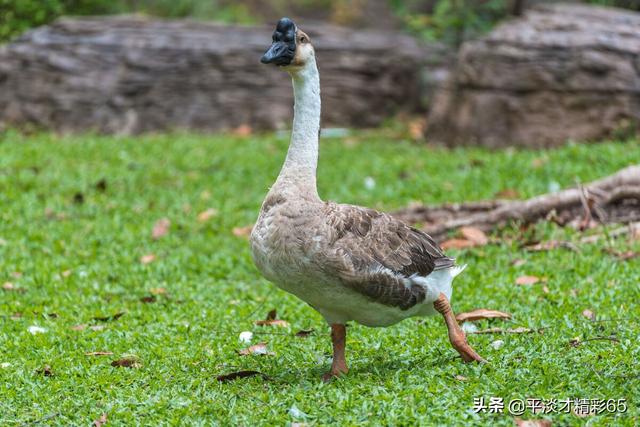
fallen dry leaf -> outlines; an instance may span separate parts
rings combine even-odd
[[[517,278],[515,282],[516,284],[521,286],[524,285],[530,285],[538,283],[541,279],[539,277],[530,275],[525,275]]]
[[[408,124],[408,130],[409,134],[413,140],[420,140],[424,138],[424,134],[426,126],[426,120],[423,118],[416,118],[418,119],[411,120]]]
[[[579,253],[579,248],[571,242],[565,241],[550,240],[550,241],[539,242],[534,244],[524,246],[526,250],[533,252],[547,251],[559,248],[563,248],[572,250]]]
[[[52,369],[49,365],[45,365],[45,366],[36,370],[36,373],[39,374],[49,377],[54,375]]]
[[[531,163],[532,167],[536,169],[542,167],[548,160],[548,158],[544,157],[539,157],[541,158],[537,158],[533,159]]]
[[[100,417],[99,419],[93,421],[93,426],[96,427],[101,427],[106,424],[107,424],[107,416],[104,412]]]
[[[529,328],[521,327],[505,329],[496,327],[497,328],[492,328],[481,330],[473,331],[469,333],[476,334],[486,334],[503,333],[514,334],[529,333],[534,331]]]
[[[467,240],[472,241],[476,246],[486,245],[489,241],[485,233],[481,230],[475,227],[465,226],[467,227],[461,227],[459,231],[462,236]]]
[[[105,329],[107,327],[104,325],[91,325],[93,326],[89,326],[89,329],[93,331],[100,331]]]
[[[67,215],[64,213],[57,213],[50,208],[45,208],[44,213],[47,218],[48,219],[55,220],[59,220],[61,221],[66,219]]]
[[[111,362],[111,366],[116,367],[121,367],[132,368],[136,369],[141,367],[142,366],[139,359],[135,356],[126,356],[122,358]]]
[[[140,258],[140,262],[145,265],[149,264],[154,261],[156,260],[156,255],[152,254],[146,254]]]
[[[547,285],[543,285],[543,288],[542,289],[545,294],[551,293],[550,292],[550,291]]]
[[[515,267],[519,267],[527,263],[527,261],[523,259],[519,258],[517,259],[513,259],[515,260],[511,261],[511,265],[512,265]]]
[[[162,218],[157,221],[154,226],[152,230],[152,239],[156,240],[168,234],[171,223],[168,218]]]
[[[85,353],[85,356],[98,356],[113,355],[113,352],[103,351],[98,351],[94,352],[89,352]]]
[[[622,261],[633,259],[640,256],[640,252],[637,252],[630,250],[622,252],[617,251],[613,250],[608,250],[607,252]]]
[[[232,230],[233,235],[237,237],[243,237],[245,238],[249,237],[252,231],[253,227],[253,225],[247,225],[249,226],[239,227],[234,227]]]
[[[2,288],[4,291],[8,291],[15,292],[23,293],[26,291],[25,290],[14,285],[13,283],[9,282],[5,282],[4,284],[3,282]]]
[[[145,296],[140,298],[140,301],[144,303],[154,303],[157,301],[157,297],[153,295],[148,295],[150,296]]]
[[[478,309],[468,312],[460,313],[456,315],[456,319],[458,323],[462,323],[466,321],[473,321],[485,319],[494,318],[510,319],[511,315],[507,313],[495,310],[483,309]]]
[[[468,227],[462,227],[457,231],[463,238],[455,238],[449,239],[441,243],[441,247],[444,249],[463,249],[485,245],[490,242],[485,233],[481,230],[475,227],[466,226]]]
[[[460,375],[456,375],[455,378],[456,380],[461,381],[467,381],[468,379],[467,377]]]
[[[507,188],[500,191],[495,194],[495,198],[504,199],[516,199],[520,198],[520,194],[516,189],[508,188]]]
[[[273,326],[288,327],[289,323],[281,319],[277,319],[277,309],[273,309],[269,311],[265,319],[266,320],[259,320],[255,322],[256,325],[261,326]]]
[[[590,309],[586,309],[582,311],[582,315],[586,318],[593,321],[594,320],[596,319],[595,313],[591,310]]]
[[[97,316],[92,318],[92,320],[100,321],[104,322],[109,321],[113,321],[118,319],[123,316],[126,312],[122,311],[123,312],[118,312],[112,315],[104,316]]]
[[[72,272],[72,270],[66,270],[62,272],[62,277],[67,278],[71,276]]]
[[[236,136],[243,137],[247,137],[251,135],[252,133],[252,128],[250,125],[246,124],[242,124],[234,129],[232,133]]]
[[[552,425],[551,421],[550,420],[542,419],[536,419],[524,420],[519,418],[515,418],[514,420],[517,427],[551,427]]]
[[[254,376],[260,376],[264,379],[268,379],[268,376],[260,372],[251,370],[245,370],[243,371],[239,371],[223,375],[216,376],[217,381],[222,382],[232,381],[232,380]]]
[[[87,325],[85,324],[77,324],[79,325],[72,326],[71,329],[75,331],[81,331],[86,329],[87,327]]]
[[[165,288],[159,287],[161,288],[152,288],[148,291],[152,294],[155,295],[163,295],[167,293],[167,291]]]
[[[312,334],[314,331],[314,329],[309,329],[311,330],[301,330],[295,333],[295,335],[296,337],[305,338]]]
[[[454,249],[463,249],[470,248],[476,246],[472,241],[464,239],[452,238],[454,239],[449,239],[444,241],[440,245],[443,250]]]
[[[262,342],[251,346],[238,352],[240,356],[253,355],[275,355],[275,353],[267,351],[266,342]]]
[[[210,208],[204,211],[199,213],[197,216],[197,220],[200,222],[205,222],[209,220],[211,218],[217,215],[218,211],[216,209]]]
[[[289,325],[290,324],[286,321],[281,319],[274,319],[270,320],[259,320],[255,322],[256,325],[261,326],[271,326],[288,327]]]

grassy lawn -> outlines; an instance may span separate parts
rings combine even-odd
[[[247,239],[232,231],[254,222],[262,199],[277,174],[289,141],[272,136],[237,137],[225,136],[169,135],[122,138],[87,136],[63,137],[9,133],[0,137],[0,284],[10,282],[14,287],[0,292],[0,426],[39,422],[43,425],[88,425],[105,413],[110,425],[227,425],[281,425],[289,423],[356,425],[372,422],[379,425],[514,425],[510,414],[473,413],[474,397],[514,399],[626,399],[627,412],[580,418],[572,414],[524,414],[522,418],[549,418],[557,425],[637,425],[640,421],[640,308],[640,258],[622,261],[606,252],[604,245],[583,245],[578,253],[562,249],[533,253],[520,249],[517,241],[452,253],[470,266],[456,281],[452,306],[459,312],[481,307],[508,311],[514,319],[478,322],[477,327],[543,328],[540,333],[470,335],[469,341],[490,363],[482,366],[464,364],[449,345],[442,318],[410,319],[384,330],[352,325],[348,330],[347,357],[352,371],[347,377],[326,385],[318,379],[330,364],[330,339],[322,318],[302,302],[267,283],[252,264]],[[364,133],[345,139],[323,139],[318,184],[323,198],[393,210],[415,201],[432,203],[490,198],[503,189],[517,189],[522,198],[604,176],[626,165],[640,162],[639,141],[570,146],[548,151],[446,149],[389,140]],[[273,355],[239,356],[241,331],[253,331],[253,343],[266,342]],[[575,232],[540,223],[532,232],[539,238],[576,239]],[[253,324],[274,307],[290,327],[261,327]],[[268,375],[220,383],[216,376],[240,370],[256,370]],[[547,293],[541,285],[515,286],[515,278],[524,275],[547,277]],[[164,217],[171,221],[167,235],[152,239],[153,224]],[[134,355],[138,368],[111,367],[111,361]],[[640,244],[621,239],[611,244],[619,250],[640,249]],[[197,216],[211,207],[217,214],[202,222]],[[294,335],[300,329],[315,331],[305,339]],[[581,315],[586,308],[595,312],[596,322]],[[155,260],[144,265],[140,257],[154,253]],[[568,343],[576,336],[585,342],[575,348]],[[585,339],[614,336],[618,341]],[[114,355],[86,356],[100,350]]]

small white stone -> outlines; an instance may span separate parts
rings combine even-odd
[[[33,325],[28,327],[28,331],[32,334],[34,335],[40,333],[46,333],[47,331],[48,330],[44,328],[36,325]]]
[[[371,190],[375,188],[376,184],[376,182],[374,178],[370,176],[366,176],[364,180],[364,185],[366,189]]]
[[[470,322],[465,322],[461,327],[464,332],[467,333],[472,333],[476,331],[477,331],[477,326],[474,324]]]
[[[242,343],[250,343],[253,337],[253,333],[249,331],[244,331],[239,334],[239,341]]]
[[[504,341],[502,340],[496,340],[492,342],[491,345],[493,348],[493,349],[497,350],[501,348],[504,344]]]
[[[302,411],[298,408],[297,408],[295,404],[289,408],[289,414],[294,418],[298,419],[307,417],[307,414]]]

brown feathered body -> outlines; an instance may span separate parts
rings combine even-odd
[[[265,277],[280,287],[304,300],[322,314],[329,323],[342,323],[352,320],[368,326],[387,326],[409,317],[434,314],[433,303],[442,291],[450,299],[452,279],[463,269],[454,265],[454,259],[445,256],[436,243],[426,234],[386,214],[368,208],[322,201],[318,197],[304,196],[305,192],[281,192],[275,187],[266,198],[251,236],[252,252],[256,264]]]

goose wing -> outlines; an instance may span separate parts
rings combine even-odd
[[[405,310],[424,300],[426,292],[423,286],[412,279],[425,277],[435,270],[444,269],[454,265],[455,260],[444,255],[441,249],[429,235],[387,214],[371,209],[348,205],[330,204],[326,205],[326,217],[330,230],[329,252],[331,261],[328,266],[341,282],[346,286],[381,304],[392,306]]]

